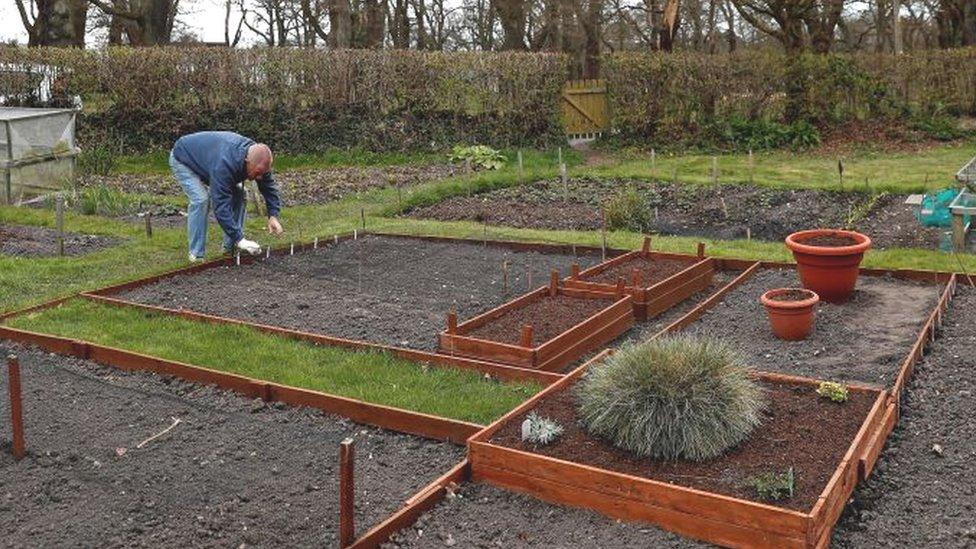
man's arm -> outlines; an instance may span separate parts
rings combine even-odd
[[[242,227],[237,227],[237,221],[233,214],[233,194],[235,185],[233,175],[225,168],[221,167],[213,171],[210,178],[210,190],[213,203],[215,216],[220,226],[236,245],[243,237]]]
[[[265,201],[267,210],[268,217],[279,217],[282,204],[278,185],[271,170],[257,181],[258,189]]]

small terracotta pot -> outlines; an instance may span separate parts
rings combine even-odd
[[[864,254],[871,246],[870,237],[853,231],[824,229],[815,229],[792,233],[786,239],[785,243],[792,252],[797,264],[798,273],[804,287],[814,291],[825,301],[835,303],[847,302],[854,290],[859,272],[859,267]],[[855,243],[851,245],[835,246],[808,244],[809,240],[832,237],[848,238]]]
[[[814,315],[814,307],[819,301],[818,294],[808,289],[788,288],[779,288],[768,291],[762,295],[760,301],[765,306],[773,332],[780,339],[793,341],[805,339],[813,327]],[[791,292],[798,292],[803,294],[803,298],[798,300],[781,300],[776,298]]]

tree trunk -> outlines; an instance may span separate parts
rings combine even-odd
[[[328,45],[333,49],[340,49],[349,48],[351,44],[351,34],[352,18],[349,0],[331,0],[328,12],[330,24],[330,31],[328,37]]]
[[[679,15],[680,0],[666,0],[660,27],[659,32],[660,43],[659,48],[663,51],[669,52],[673,51],[675,34],[676,35],[679,23]]]
[[[525,10],[525,0],[494,0],[493,4],[498,14],[503,32],[503,41],[501,49],[506,50],[526,50],[525,37],[525,25],[526,21]]]
[[[33,23],[23,20],[26,29],[28,33],[28,46],[84,47],[88,5],[87,0],[37,0],[36,5],[36,14]],[[18,0],[17,9],[23,8],[23,3]]]

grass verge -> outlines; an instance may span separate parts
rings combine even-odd
[[[76,299],[51,309],[11,319],[8,324],[13,327],[83,340],[268,381],[459,420],[488,424],[539,391],[541,386],[534,383],[501,383],[487,379],[477,372],[423,366],[380,352],[366,352],[314,345],[264,333],[244,326],[212,325],[153,312],[115,307]]]

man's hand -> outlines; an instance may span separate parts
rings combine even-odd
[[[256,242],[242,238],[235,246],[242,252],[247,253],[251,255],[257,255],[261,253],[261,249],[260,245]]]
[[[267,227],[268,232],[273,235],[279,235],[284,232],[283,228],[280,222],[276,217],[273,216],[268,218]]]

